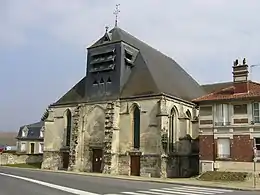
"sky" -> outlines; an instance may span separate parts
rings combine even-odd
[[[177,61],[191,76],[201,84],[217,82],[232,81],[232,62],[237,58],[241,60],[246,57],[249,65],[260,64],[260,26],[259,13],[260,1],[256,0],[181,0],[94,0],[28,0],[24,1],[18,0],[0,0],[0,87],[1,91],[0,100],[0,131],[17,131],[20,126],[38,121],[49,104],[53,103],[57,100],[82,78],[85,74],[86,48],[101,37],[105,31],[105,25],[113,29],[115,17],[113,14],[116,4],[120,2],[120,10],[118,22],[118,26],[133,35]],[[260,67],[255,66],[250,76],[253,80],[260,81]]]

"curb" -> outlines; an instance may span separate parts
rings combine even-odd
[[[142,177],[128,176],[126,177],[118,175],[100,174],[96,173],[78,172],[69,171],[57,170],[37,169],[31,168],[27,168],[11,167],[2,165],[2,167],[12,169],[18,169],[35,171],[44,172],[60,173],[67,174],[77,175],[93,177],[99,177],[113,179],[117,179],[133,181],[146,182],[157,183],[161,183],[179,185],[186,185],[196,187],[216,188],[223,189],[241,191],[259,191],[260,193],[260,189],[256,189],[252,187],[244,187],[246,188],[240,187],[234,187],[224,186],[216,184],[209,185],[205,184],[197,184],[191,183],[188,181],[179,181],[158,179],[150,179]]]

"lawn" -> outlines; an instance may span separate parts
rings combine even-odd
[[[40,169],[41,167],[41,163],[30,163],[26,164],[8,164],[4,166],[12,167],[25,168],[29,168]]]

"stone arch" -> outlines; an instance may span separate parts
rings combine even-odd
[[[84,116],[84,122],[85,138],[85,142],[90,144],[97,144],[101,146],[103,143],[104,138],[105,118],[105,109],[102,107],[98,105],[96,105],[91,108],[90,109],[88,113]]]
[[[141,112],[141,107],[139,103],[137,102],[133,102],[129,109],[129,113],[133,113],[133,110],[136,108],[134,107],[138,107]]]

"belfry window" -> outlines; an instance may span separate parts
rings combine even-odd
[[[136,105],[135,104],[133,111],[133,123],[134,139],[134,147],[135,149],[139,149],[140,147],[140,110],[138,106]]]
[[[101,77],[100,84],[104,84],[104,79],[102,78]]]

